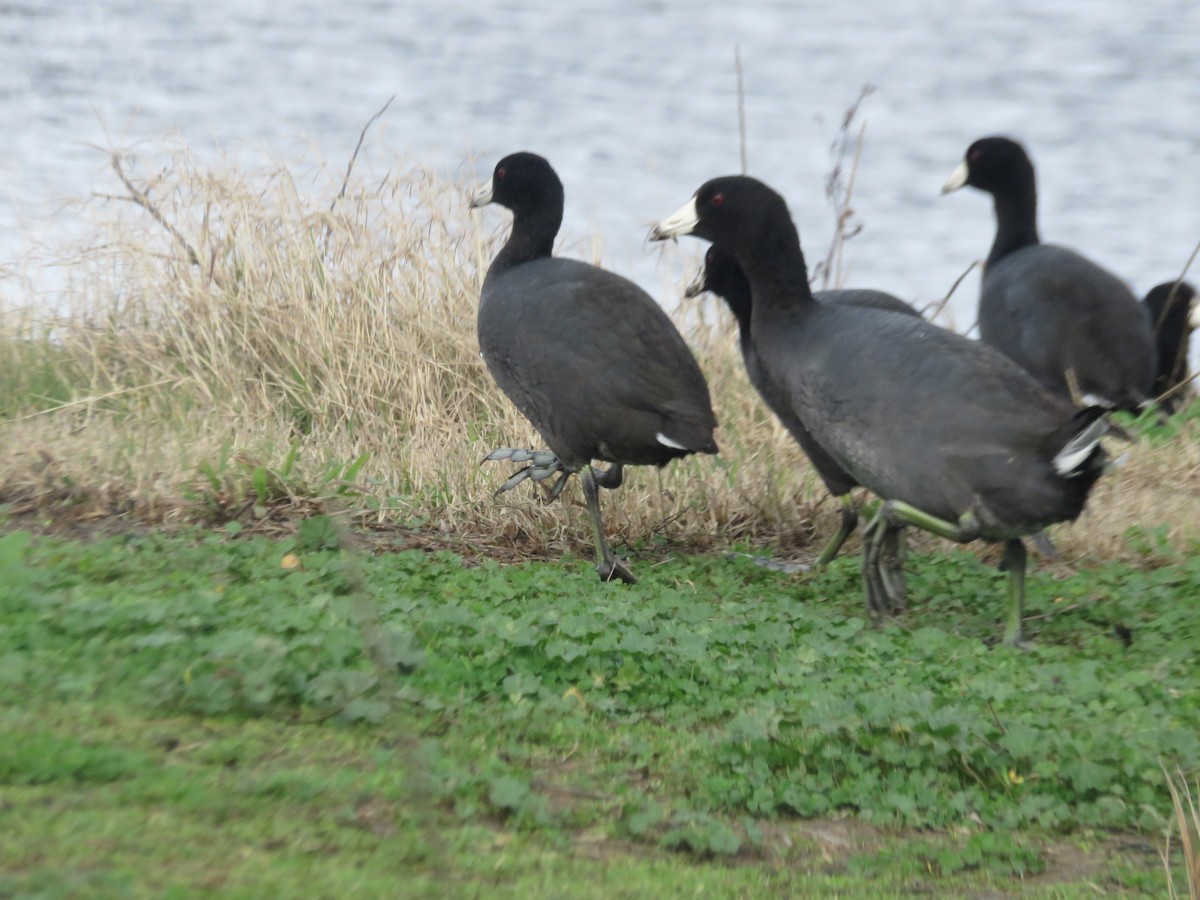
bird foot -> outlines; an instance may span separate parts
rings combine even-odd
[[[496,495],[509,491],[527,479],[537,483],[563,471],[563,477],[553,485],[546,502],[550,502],[558,496],[569,473],[565,472],[561,463],[555,454],[549,451],[518,448],[499,448],[486,455],[481,462],[498,461],[508,461],[516,463],[528,462],[528,465],[514,473],[495,490]]]
[[[536,466],[541,467],[558,464],[557,456],[549,450],[536,450],[525,448],[498,448],[493,450],[482,459],[480,464],[490,461],[508,461],[516,463],[529,462]]]
[[[638,583],[636,578],[626,564],[614,556],[611,556],[598,562],[596,568],[601,580],[606,582],[616,580],[632,585]]]
[[[877,570],[881,580],[890,612],[903,612],[906,608],[906,578],[904,568],[904,527],[893,527],[887,531],[882,538],[876,559]]]
[[[863,531],[863,551],[862,572],[868,613],[877,623],[881,616],[905,610],[906,604],[906,580],[904,570],[904,524],[890,524],[886,511],[887,504],[883,504]]]

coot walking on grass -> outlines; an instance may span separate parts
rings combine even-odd
[[[732,255],[714,245],[707,249],[703,266],[684,293],[691,298],[707,290],[725,300],[738,325],[740,348],[749,379],[766,403],[779,418],[807,456],[828,490],[840,500],[842,521],[839,529],[825,546],[815,564],[820,568],[834,559],[847,538],[857,525],[858,514],[850,492],[858,483],[824,451],[796,416],[787,400],[774,395],[758,364],[751,340],[752,297],[750,283]],[[904,301],[888,293],[869,289],[839,289],[814,292],[814,296],[819,302],[840,303],[890,310],[920,318],[920,313]],[[898,564],[890,576],[903,576]],[[889,556],[898,558],[900,551],[897,546]],[[897,584],[896,592],[902,596],[902,579]]]
[[[653,240],[694,233],[733,255],[752,287],[751,345],[764,379],[844,472],[885,501],[866,531],[863,568],[869,606],[874,610],[891,603],[878,576],[878,550],[890,529],[910,524],[963,543],[978,538],[1004,542],[1010,594],[1004,641],[1020,643],[1026,552],[1021,538],[1051,524],[1077,518],[1107,459],[1098,439],[1107,426],[1100,407],[1079,410],[1042,389],[1023,369],[994,349],[914,317],[890,311],[814,301],[798,236],[784,199],[762,182],[742,175],[706,182],[682,209],[653,228]]]
[[[562,221],[564,197],[562,183],[545,158],[524,151],[506,157],[496,164],[490,182],[470,200],[473,208],[496,202],[514,213],[510,237],[489,268],[483,284],[477,324],[481,353],[495,381],[546,441],[548,451],[511,448],[495,449],[486,459],[529,463],[505,482],[496,493],[509,490],[527,478],[539,481],[559,473],[548,499],[555,499],[571,473],[579,473],[592,522],[599,577],[635,583],[634,575],[609,549],[600,512],[598,487],[615,488],[621,484],[624,465],[662,465],[691,453],[717,453],[713,432],[717,426],[704,376],[680,334],[662,309],[634,283],[596,266],[552,256],[553,243]],[[612,463],[607,471],[592,468],[592,459]]]
[[[970,185],[993,195],[997,228],[994,241],[985,264],[978,314],[981,339],[1019,363],[1047,389],[1070,400],[1134,411],[1152,397],[1156,351],[1145,315],[1128,286],[1111,273],[1069,249],[1040,243],[1036,222],[1036,190],[1034,168],[1022,145],[1005,137],[985,137],[970,144],[963,161],[943,187],[943,194]]]

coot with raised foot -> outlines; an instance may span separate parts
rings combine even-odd
[[[824,547],[815,564],[821,568],[834,559],[857,524],[858,514],[850,490],[859,485],[820,446],[796,416],[786,399],[775,396],[763,376],[754,353],[751,338],[752,297],[750,283],[732,255],[712,245],[706,252],[704,263],[685,291],[685,296],[692,297],[707,291],[725,300],[738,325],[740,348],[749,379],[769,407],[781,421],[805,453],[828,490],[840,500],[842,520],[839,529]],[[814,296],[819,302],[841,303],[890,310],[917,317],[921,314],[905,301],[885,292],[868,289],[835,289],[815,292]],[[887,576],[896,580],[895,592],[898,600],[903,594],[902,570],[897,563]],[[888,559],[897,560],[901,551],[893,547]]]
[[[1026,552],[1021,538],[1051,524],[1077,518],[1108,457],[1098,441],[1107,426],[1100,407],[1079,410],[1041,388],[1026,371],[995,349],[908,315],[885,310],[816,302],[811,292],[799,239],[784,199],[766,185],[748,176],[731,176],[706,182],[682,209],[653,228],[652,240],[694,233],[733,255],[751,282],[751,346],[768,388],[785,401],[817,442],[849,476],[884,500],[865,537],[863,570],[869,606],[887,605],[872,602],[872,593],[888,589],[878,578],[879,550],[891,529],[912,524],[951,540],[965,542],[980,538],[1004,542],[1010,601],[1004,635],[1006,643],[1020,643]]]
[[[1188,360],[1191,332],[1200,325],[1200,307],[1195,304],[1196,292],[1193,286],[1183,281],[1173,281],[1157,285],[1148,292],[1143,302],[1156,341],[1158,364],[1153,390],[1155,397],[1159,398],[1160,408],[1169,413],[1181,406],[1185,400],[1183,389],[1179,386],[1188,378]]]
[[[1116,276],[1071,250],[1040,242],[1036,220],[1037,199],[1034,168],[1022,145],[1005,137],[985,137],[970,144],[963,161],[942,188],[945,194],[968,185],[993,195],[997,230],[983,273],[978,318],[981,339],[1018,362],[1049,390],[1074,401],[1134,411],[1151,399],[1157,354],[1146,318],[1130,288]]]
[[[617,488],[623,479],[623,465],[662,465],[691,453],[716,453],[715,419],[706,382],[686,343],[663,310],[635,284],[600,267],[552,256],[553,243],[562,222],[564,198],[562,183],[545,158],[525,152],[508,155],[495,166],[490,182],[471,199],[472,208],[496,202],[514,213],[511,234],[485,275],[476,325],[482,355],[495,381],[546,441],[549,451],[501,447],[484,459],[529,463],[506,481],[496,493],[509,490],[527,478],[537,481],[559,474],[548,498],[555,499],[571,473],[579,472],[593,528],[599,577],[635,583],[634,575],[609,549],[599,506],[598,487]],[[607,472],[592,467],[593,459],[612,463]]]

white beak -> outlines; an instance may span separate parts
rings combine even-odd
[[[687,204],[675,213],[656,224],[650,232],[649,239],[653,241],[659,241],[691,233],[699,221],[696,205],[695,196]]]
[[[941,194],[946,194],[954,191],[966,185],[969,177],[969,170],[966,162],[964,161],[957,167],[942,187]]]
[[[493,200],[493,183],[491,179],[486,184],[470,197],[469,207],[473,209],[477,208],[490,204]]]

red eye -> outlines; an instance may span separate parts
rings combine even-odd
[[[978,162],[982,155],[982,151],[978,149],[974,149],[969,152],[967,156],[967,162],[972,163]]]
[[[498,167],[495,172],[495,176],[497,179],[501,179],[505,178],[507,173],[505,167]]]
[[[723,193],[715,193],[710,199],[710,205],[714,206],[718,206],[722,205],[725,199]]]

